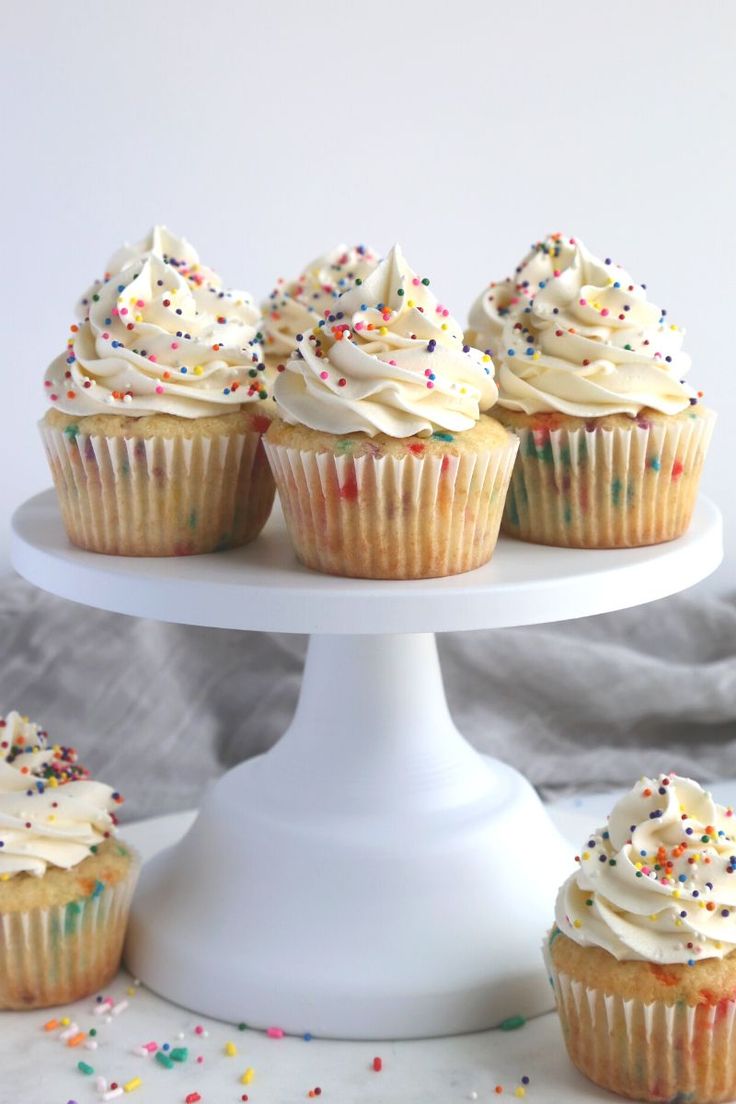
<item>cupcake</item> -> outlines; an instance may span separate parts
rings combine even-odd
[[[216,274],[201,265],[192,246],[157,226],[143,242],[122,248],[110,261],[104,280],[94,284],[81,301],[66,349],[48,368],[44,385],[49,408],[40,426],[68,536],[74,544],[92,551],[122,555],[163,556],[202,553],[245,545],[260,532],[272,508],[274,485],[260,440],[271,420],[264,382],[259,312],[248,294],[225,288]]]
[[[614,808],[605,827],[590,834],[578,859],[579,869],[561,886],[556,907],[556,921],[545,951],[568,1052],[574,1064],[596,1084],[636,1100],[705,1104],[736,1099],[736,820],[733,809],[720,806],[695,782],[671,773],[641,780]]]
[[[321,321],[328,317],[340,295],[355,285],[360,285],[379,263],[379,258],[373,250],[362,244],[351,247],[342,244],[311,262],[297,279],[286,282],[281,278],[267,300],[262,304],[264,347],[264,358],[271,380],[279,369],[283,370],[296,345],[296,334],[307,333]]]
[[[132,850],[117,839],[114,810],[123,799],[108,786],[89,779],[88,772],[78,764],[75,750],[50,744],[46,733],[14,712],[0,720],[0,978],[0,1009],[29,1009],[75,1001],[96,992],[113,977],[119,966],[130,903],[138,872],[138,860]]]
[[[497,396],[491,357],[463,343],[460,327],[429,290],[429,280],[415,275],[396,246],[362,284],[346,291],[335,303],[333,312],[308,333],[297,334],[297,349],[276,381],[274,395],[280,416],[269,429],[265,441],[295,552],[306,566],[331,574],[371,578],[408,579],[456,574],[478,567],[491,557],[497,538],[503,504],[517,447],[516,437],[480,411],[492,406]]]
[[[552,545],[593,548],[632,547],[672,540],[688,530],[715,417],[683,379],[691,362],[681,348],[684,330],[667,320],[666,312],[648,302],[645,285],[636,284],[612,259],[598,260],[578,240],[554,235],[536,245],[511,280],[486,290],[472,308],[468,338],[497,358],[499,398],[493,415],[521,439],[503,520],[503,531],[525,540]]]

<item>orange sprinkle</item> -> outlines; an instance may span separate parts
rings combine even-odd
[[[56,1019],[51,1019],[44,1024],[44,1030],[48,1032],[52,1031],[59,1027],[59,1021]]]
[[[69,1039],[67,1043],[68,1047],[75,1047],[81,1044],[86,1038],[86,1032],[80,1031]]]
[[[649,788],[647,788],[643,790],[643,796],[646,797],[650,797],[652,794],[652,790]]]

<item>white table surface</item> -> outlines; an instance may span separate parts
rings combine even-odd
[[[308,1092],[319,1085],[323,1104],[451,1104],[455,1101],[514,1101],[523,1076],[531,1078],[523,1097],[530,1104],[598,1104],[621,1099],[594,1087],[569,1064],[555,1013],[539,1017],[518,1029],[411,1042],[338,1042],[314,1039],[276,1038],[196,1016],[155,996],[141,986],[130,996],[131,979],[123,971],[104,994],[130,1003],[120,1015],[107,1018],[93,1014],[94,998],[60,1009],[0,1014],[0,1104],[92,1104],[101,1099],[94,1084],[97,1074],[122,1084],[140,1076],[140,1087],[118,1099],[136,1104],[179,1104],[191,1093],[200,1093],[202,1104],[236,1104],[245,1092],[251,1104],[294,1104],[309,1099]],[[560,829],[571,839],[571,863],[577,841],[605,818],[613,799],[611,794],[569,799],[549,807]],[[194,816],[187,813],[126,825],[124,835],[146,858],[178,839]],[[69,1016],[82,1030],[97,1029],[98,1049],[70,1048],[57,1039],[59,1032],[46,1033],[42,1026],[52,1016]],[[189,1048],[188,1061],[168,1071],[151,1058],[134,1055],[133,1048],[150,1041]],[[712,787],[717,800],[732,803],[736,782],[723,782]],[[80,1059],[95,1068],[94,1076],[85,1076],[76,1069]],[[249,1066],[255,1071],[251,1084],[243,1085],[239,1079]],[[235,1043],[238,1054],[229,1058],[224,1051],[227,1042]],[[374,1056],[382,1057],[382,1072],[371,1070]],[[194,1027],[203,1025],[208,1036],[197,1036]],[[503,1094],[495,1094],[496,1085],[503,1085]]]

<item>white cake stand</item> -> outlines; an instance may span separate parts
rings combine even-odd
[[[146,864],[135,902],[126,958],[131,971],[163,996],[205,1015],[255,1026],[349,1038],[405,1038],[461,1032],[493,1026],[511,1015],[540,1013],[553,1003],[539,954],[544,931],[551,920],[556,887],[572,867],[573,848],[561,838],[531,785],[507,764],[478,755],[457,731],[448,712],[433,632],[531,624],[590,615],[647,602],[682,590],[714,571],[722,556],[721,518],[715,506],[701,499],[689,534],[672,544],[635,550],[591,552],[548,548],[502,539],[491,564],[466,575],[414,583],[352,580],[314,574],[295,562],[278,509],[260,539],[244,550],[183,559],[136,559],[99,556],[72,548],[65,536],[51,490],[28,501],[13,517],[13,565],[31,582],[64,598],[127,614],[186,624],[312,634],[298,707],[289,730],[272,750],[229,771],[208,793],[192,828],[181,842]]]

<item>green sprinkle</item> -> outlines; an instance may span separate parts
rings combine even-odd
[[[621,480],[617,479],[614,479],[611,484],[611,495],[612,505],[615,507],[620,506],[622,486]]]
[[[527,1022],[525,1017],[521,1015],[516,1015],[506,1019],[499,1024],[499,1029],[503,1031],[512,1031],[525,1026],[526,1022]]]
[[[171,1050],[170,1053],[170,1057],[173,1061],[180,1062],[185,1062],[188,1058],[188,1048],[184,1047],[179,1047]]]
[[[77,1064],[78,1070],[83,1074],[87,1076],[94,1074],[94,1068],[85,1062],[80,1060]]]
[[[75,440],[79,432],[79,428],[77,424],[73,424],[66,427],[63,432],[70,440]]]
[[[424,277],[421,282],[425,286],[429,286],[430,282],[429,278]]]
[[[105,886],[103,882],[98,880],[96,883],[91,895],[92,898],[97,898],[104,892]]]
[[[405,296],[405,292],[403,288],[399,288],[397,291],[397,295],[401,297]]]
[[[88,1035],[89,1033],[90,1037],[95,1037],[97,1034],[97,1030],[96,1028],[92,1028],[93,1029],[90,1029]]]
[[[172,1069],[174,1067],[174,1063],[168,1055],[160,1050],[156,1052],[155,1058],[158,1063],[168,1069]]]
[[[336,442],[336,449],[341,453],[349,451],[355,446],[355,442],[351,439],[347,438],[348,439],[341,439]]]
[[[659,457],[655,456],[649,460],[649,465],[651,469],[655,471],[659,471],[661,467],[661,462]]]
[[[435,431],[437,432],[433,432],[432,437],[434,439],[450,442],[454,441],[454,435],[450,433],[439,431]]]
[[[239,1023],[238,1026],[238,1030],[240,1031],[244,1031],[248,1028],[246,1023]]]
[[[92,854],[96,854],[98,850],[98,845],[91,845],[90,847],[90,851]]]
[[[189,516],[188,521],[188,527],[192,530],[196,528],[197,524],[197,514],[196,510],[192,510]]]
[[[593,904],[593,900],[591,899],[587,899],[585,902],[586,906],[592,906]]]
[[[355,286],[358,286],[362,285],[363,282],[361,278],[356,278],[355,282]]]

